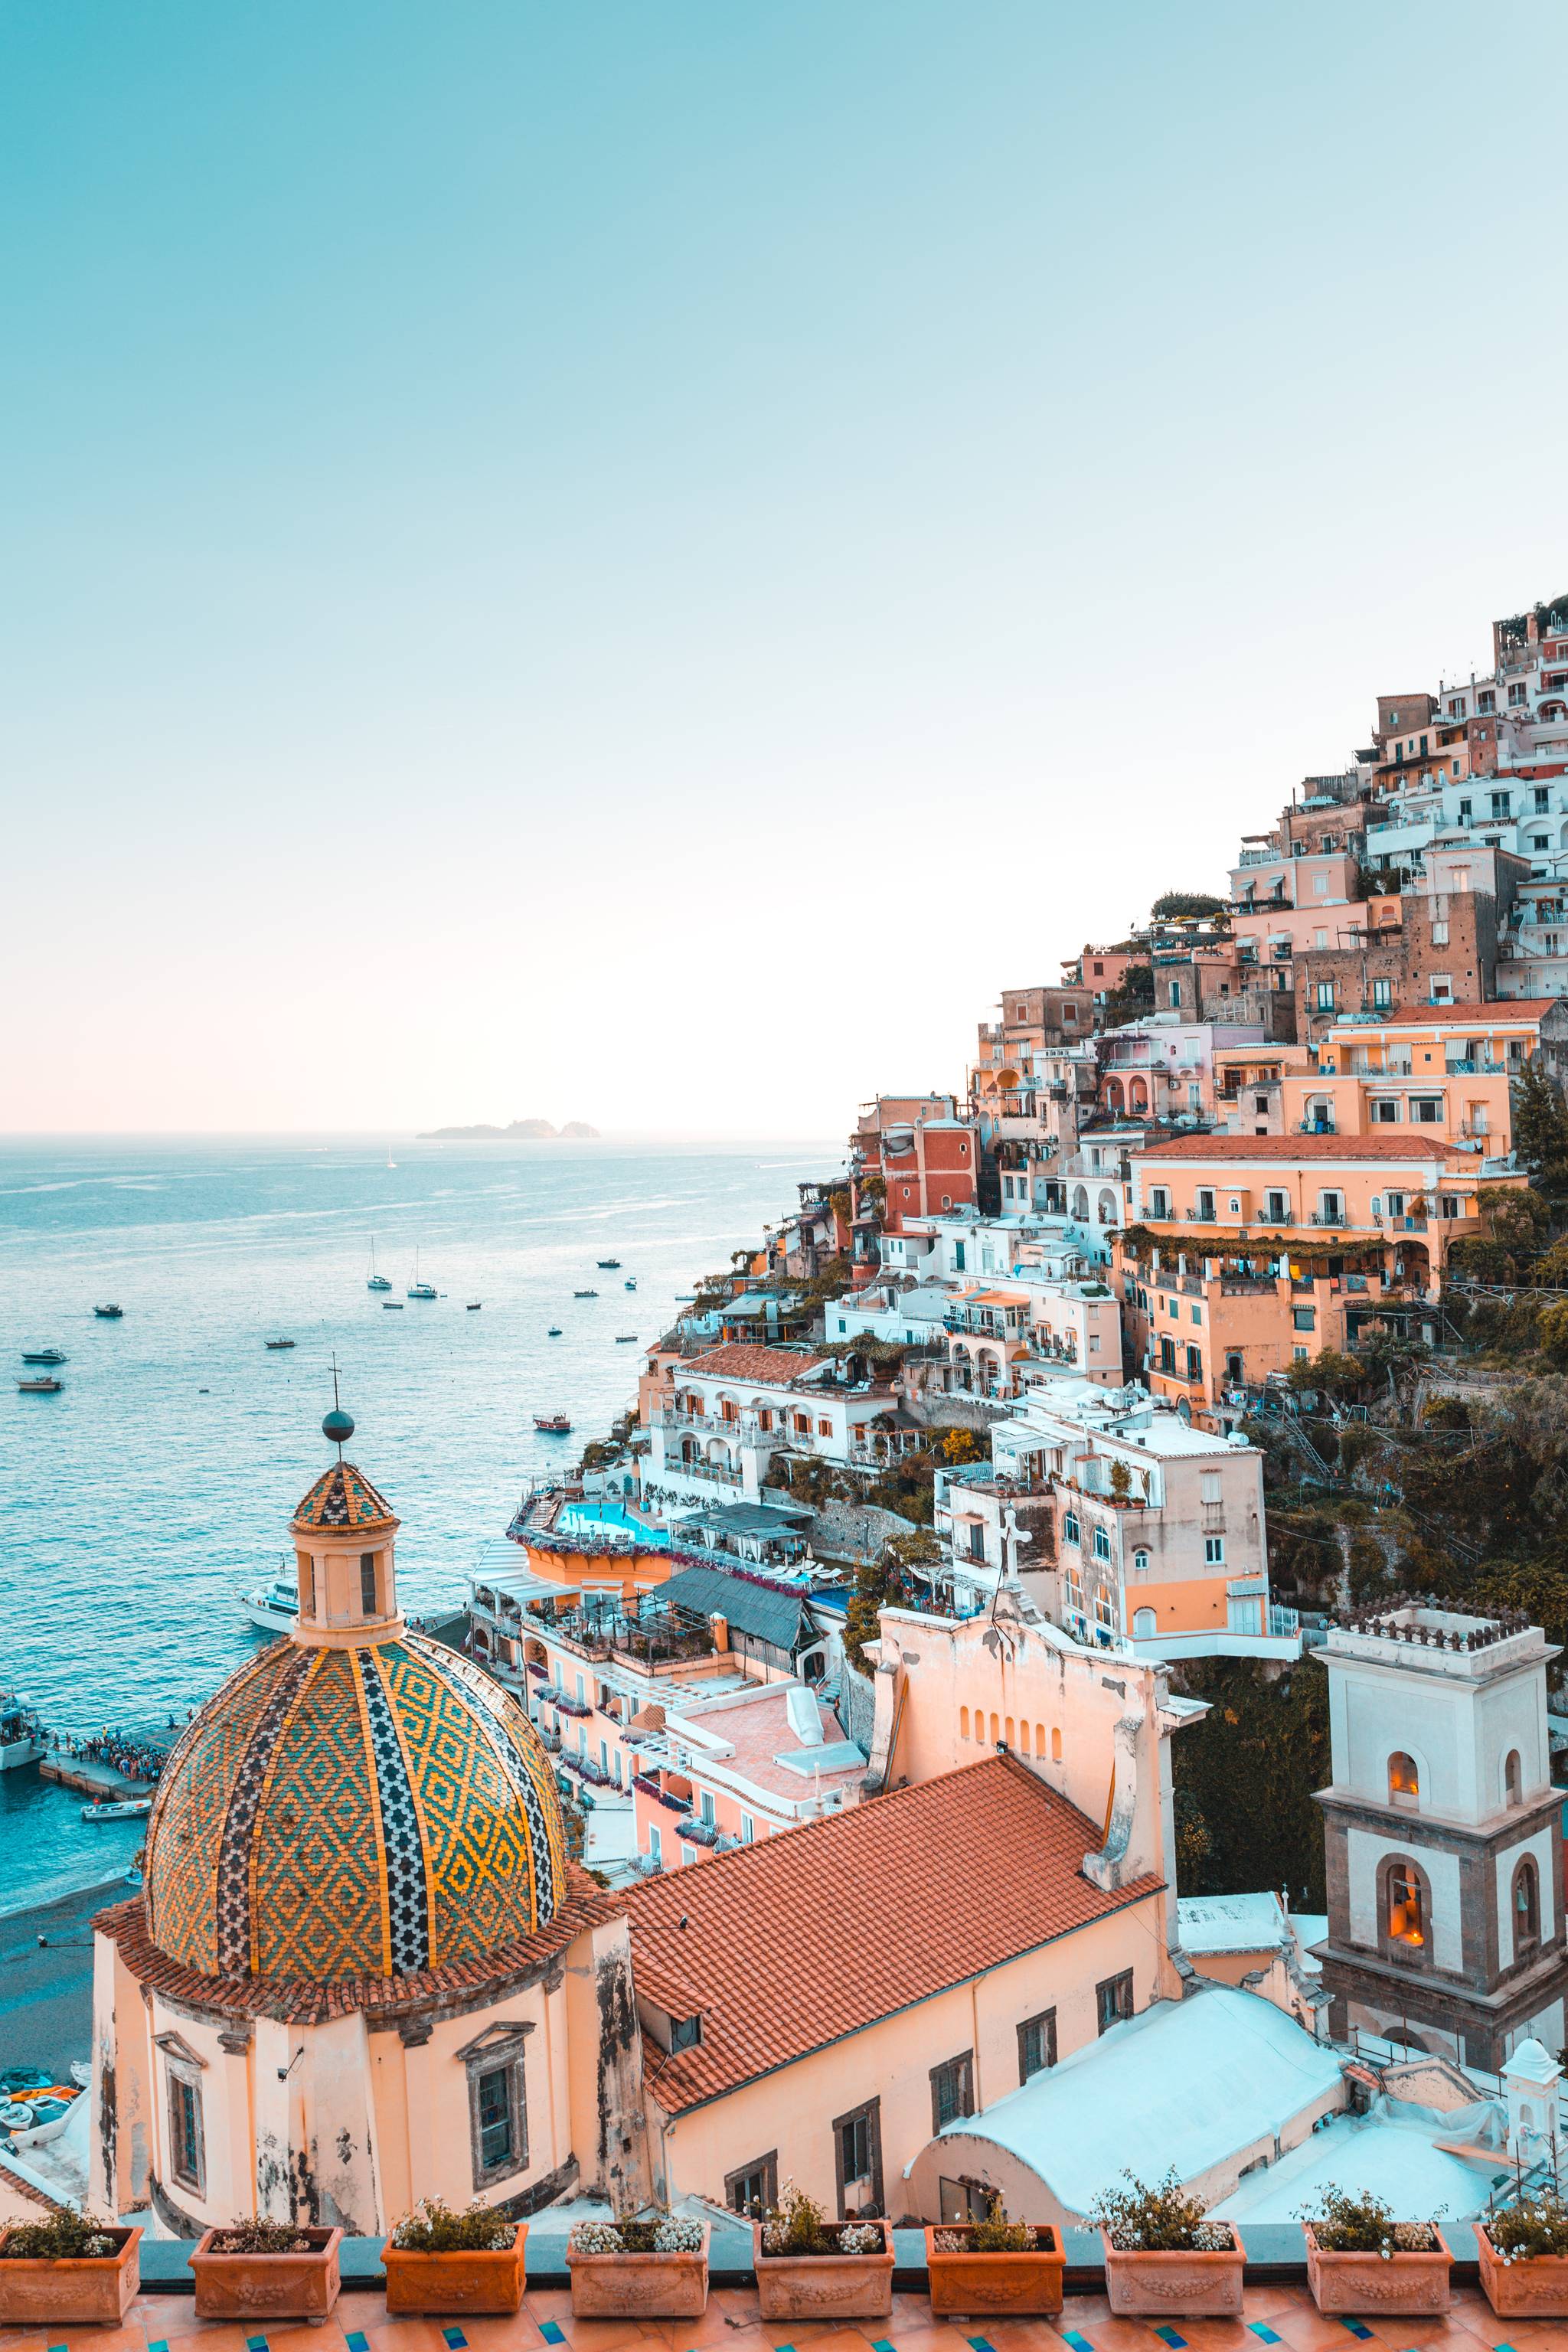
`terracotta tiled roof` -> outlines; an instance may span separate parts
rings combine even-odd
[[[231,2017],[264,2016],[292,2022],[311,2023],[363,2011],[374,2021],[417,2014],[434,2001],[495,1997],[555,1959],[579,1933],[613,1916],[615,1906],[579,1866],[567,1864],[567,1896],[546,1927],[475,1958],[403,1977],[360,1976],[322,1983],[263,1976],[221,1977],[203,1973],[166,1956],[149,1938],[143,1896],[139,1895],[96,1916],[92,1925],[113,1940],[129,1971],[141,1984],[200,2011]]]
[[[339,1461],[321,1475],[301,1501],[295,1514],[294,1526],[310,1529],[357,1529],[397,1524],[390,1507],[372,1484],[353,1464]]]
[[[634,1975],[641,1990],[682,2015],[701,2007],[701,2041],[650,2068],[650,2085],[665,2111],[677,2115],[1157,1892],[1163,1882],[1154,1874],[1107,1895],[1081,1875],[1083,1856],[1100,1845],[1100,1830],[1014,1758],[994,1757],[629,1889],[615,1897],[632,1922]]]
[[[1268,1161],[1282,1167],[1307,1161],[1384,1160],[1410,1162],[1447,1160],[1479,1166],[1474,1155],[1463,1154],[1436,1133],[1426,1139],[1413,1129],[1405,1137],[1364,1134],[1249,1136],[1226,1133],[1206,1136],[1186,1135],[1131,1151],[1129,1158],[1144,1162],[1186,1161]]]
[[[4,2226],[5,2216],[3,2210],[5,2204],[19,2203],[48,2214],[69,2210],[41,2189],[0,2163],[0,2226]]]
[[[725,1344],[687,1363],[682,1369],[686,1374],[775,1385],[792,1382],[827,1360],[815,1354],[746,1343]]]
[[[1498,1024],[1535,1020],[1564,1001],[1560,997],[1513,999],[1478,1003],[1448,1005],[1407,1004],[1380,1014],[1379,1025],[1385,1027],[1416,1025],[1467,1032]],[[1336,1027],[1332,1033],[1336,1041],[1351,1042],[1365,1035],[1374,1024],[1358,1024],[1352,1027]]]

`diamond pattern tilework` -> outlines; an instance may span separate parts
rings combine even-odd
[[[383,1496],[353,1464],[339,1461],[324,1473],[303,1498],[295,1513],[294,1527],[302,1529],[361,1528],[395,1525],[395,1516]]]
[[[279,1641],[229,1680],[181,1740],[166,1770],[150,1823],[146,1898],[151,1939],[172,1958],[207,1975],[261,1975],[320,1984],[359,1976],[397,1977],[480,1957],[547,1924],[563,1896],[567,1880],[563,1821],[547,1757],[516,1703],[468,1662],[420,1639],[340,1650]]]
[[[547,1918],[556,1907],[565,1883],[564,1839],[550,1762],[526,1717],[509,1694],[470,1662],[452,1654],[446,1662],[447,1669],[477,1709],[530,1819],[531,1852],[536,1875],[536,1906],[541,1918]],[[440,1663],[440,1654],[434,1645],[416,1639],[411,1645],[430,1662]]]
[[[253,1730],[234,1784],[224,1829],[217,1870],[216,1927],[218,1973],[241,1976],[250,1972],[253,1946],[251,1910],[251,1854],[255,1823],[268,1768],[286,1721],[303,1687],[311,1663],[310,1654],[279,1644],[284,1656]]]
[[[513,1938],[531,1934],[554,1906],[535,1903],[533,1848],[538,1831],[479,1720],[475,1706],[451,1669],[458,1662],[426,1648],[391,1642],[381,1648],[382,1666],[404,1738],[423,1827],[434,1899],[431,1927],[432,1962],[436,1967],[479,1956]]]
[[[370,1769],[352,1655],[344,1650],[316,1650],[304,1696],[279,1739],[264,1789],[251,1853],[252,1967],[259,1974],[321,1981],[344,1976],[387,1973],[382,1925],[381,1869],[370,1790]]]
[[[239,1671],[225,1686],[218,1702],[203,1710],[179,1740],[163,1773],[148,1828],[147,1895],[151,1932],[161,1948],[192,1967],[216,1974],[216,1895],[218,1859],[230,1796],[253,1730],[275,1685],[287,1645],[278,1643]]]
[[[364,1702],[380,1810],[391,1970],[395,1975],[415,1973],[430,1966],[429,1910],[425,1844],[405,1759],[374,1648],[354,1654]]]

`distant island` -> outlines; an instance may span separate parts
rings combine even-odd
[[[598,1130],[585,1122],[572,1120],[557,1130],[547,1119],[517,1119],[505,1127],[484,1123],[462,1126],[448,1126],[423,1132],[418,1139],[600,1139]]]

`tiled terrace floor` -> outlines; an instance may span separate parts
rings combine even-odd
[[[1321,2317],[1303,2286],[1248,2287],[1244,2321],[1185,2320],[1179,2326],[1113,2318],[1102,2296],[1069,2296],[1059,2320],[952,2324],[934,2319],[925,2296],[896,2294],[891,2319],[860,2325],[763,2324],[751,2290],[715,2289],[701,2320],[657,2324],[574,2320],[566,2291],[531,2291],[518,2317],[447,2322],[389,2318],[379,2294],[346,2293],[331,2319],[320,2327],[285,2322],[260,2331],[196,2320],[190,2296],[143,2296],[121,2328],[0,2329],[0,2352],[1259,2352],[1271,2346],[1290,2352],[1568,2352],[1568,2324],[1498,2320],[1477,2289],[1458,2287],[1447,2318],[1346,2320]]]

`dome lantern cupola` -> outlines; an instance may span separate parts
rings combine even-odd
[[[384,1498],[342,1451],[354,1431],[354,1422],[336,1399],[336,1368],[334,1363],[334,1406],[322,1420],[322,1433],[337,1448],[338,1461],[316,1481],[296,1509],[289,1529],[295,1540],[300,1607],[291,1639],[304,1645],[353,1646],[364,1641],[392,1638],[405,1630],[396,1598],[394,1541],[399,1523]]]

